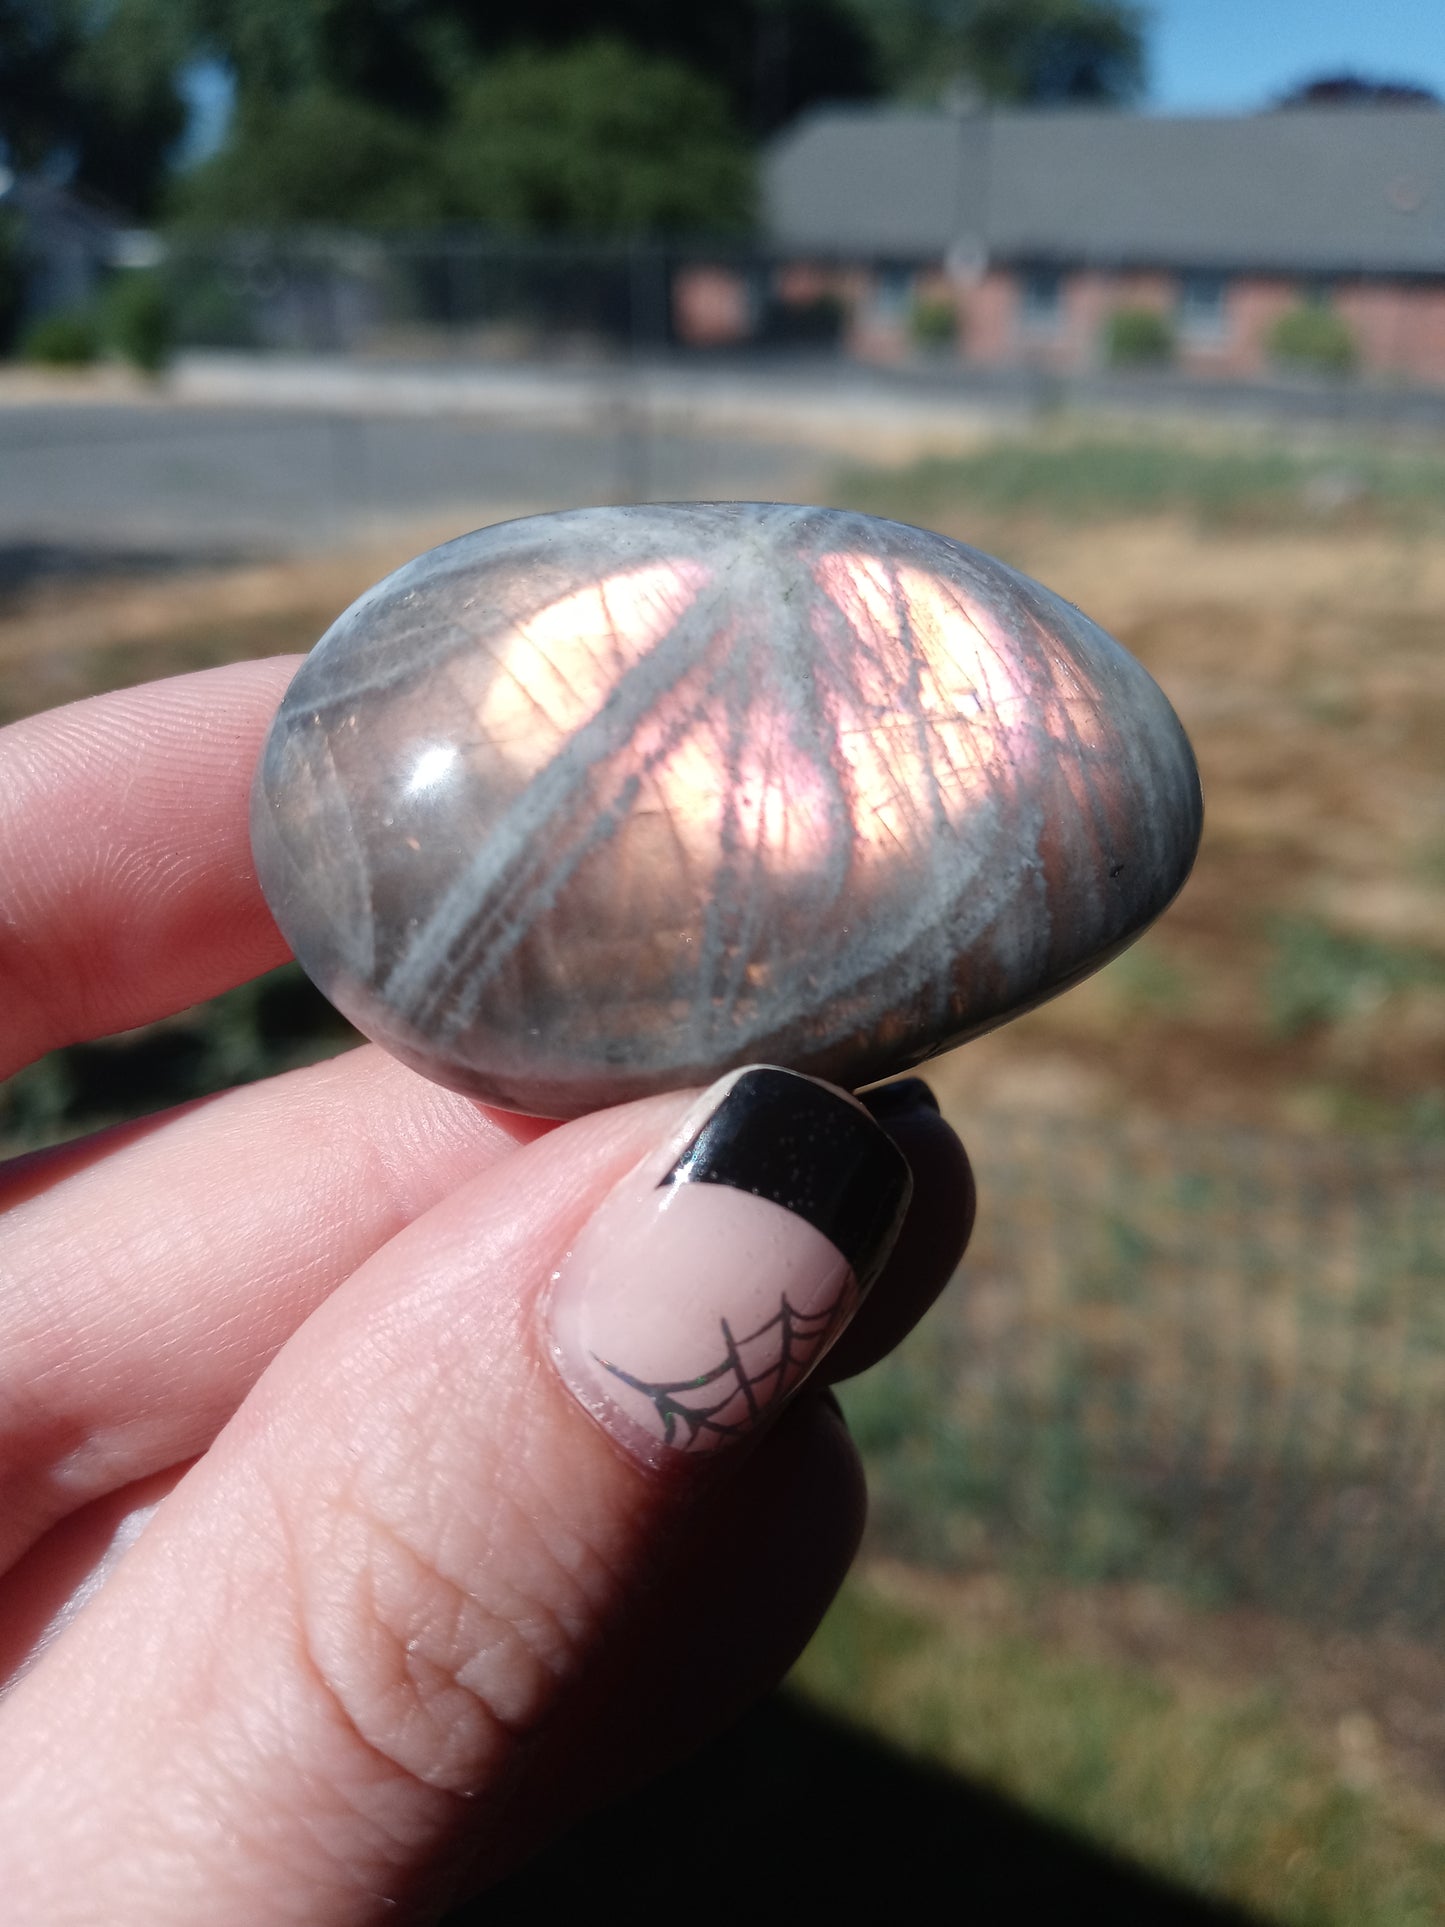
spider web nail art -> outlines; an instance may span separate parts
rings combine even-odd
[[[696,1376],[669,1382],[647,1382],[595,1353],[591,1355],[604,1370],[651,1401],[657,1413],[666,1445],[678,1444],[679,1428],[687,1428],[679,1449],[689,1449],[743,1435],[776,1407],[817,1355],[838,1325],[848,1290],[846,1283],[829,1305],[814,1313],[800,1313],[783,1295],[778,1313],[749,1333],[737,1337],[726,1318],[719,1320],[725,1356],[713,1368]],[[759,1371],[749,1371],[742,1351],[775,1331],[779,1337],[769,1350],[769,1362]],[[742,1409],[734,1419],[720,1417],[742,1396]],[[681,1395],[702,1392],[704,1400],[689,1402]]]

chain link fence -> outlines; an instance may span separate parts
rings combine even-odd
[[[904,258],[801,257],[756,243],[528,241],[471,229],[310,231],[169,238],[161,271],[178,349],[409,363],[650,365],[809,368],[852,381],[862,373],[927,393],[967,393],[976,400],[1042,416],[1072,405],[1150,415],[1163,411],[1235,418],[1437,429],[1445,422],[1445,391],[1337,378],[1198,375],[1185,369],[1114,369],[1102,362],[1064,375],[1021,342],[1003,359],[975,354],[941,266]]]
[[[609,354],[677,349],[840,347],[850,311],[865,292],[856,270],[800,266],[753,249],[696,250],[641,242],[632,245],[503,241],[474,233],[316,235],[303,233],[172,244],[166,267],[181,346],[409,356],[446,350],[499,359],[519,359],[563,352]]]

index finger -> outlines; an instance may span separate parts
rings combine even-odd
[[[151,1022],[236,985],[284,961],[289,953],[259,892],[248,840],[248,799],[252,774],[267,728],[299,659],[284,657],[225,666],[81,701],[0,729],[0,1063],[0,1078],[58,1046]]]

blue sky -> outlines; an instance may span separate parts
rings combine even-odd
[[[1425,84],[1445,96],[1445,0],[1154,0],[1148,108],[1157,112],[1225,112],[1253,110],[1299,80],[1345,69]]]

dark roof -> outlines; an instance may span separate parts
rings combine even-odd
[[[1106,265],[1162,265],[1317,272],[1380,271],[1445,273],[1445,113],[1437,109],[1335,108],[1228,118],[1150,118],[1095,110],[1019,110],[977,114],[851,108],[817,111],[774,141],[764,167],[770,235],[783,246],[821,252],[938,256],[949,252]]]
[[[764,191],[770,232],[781,242],[819,248],[905,254],[938,252],[976,224],[977,214],[965,164],[968,136],[977,124],[939,112],[842,108],[811,113],[771,142],[764,164]]]

